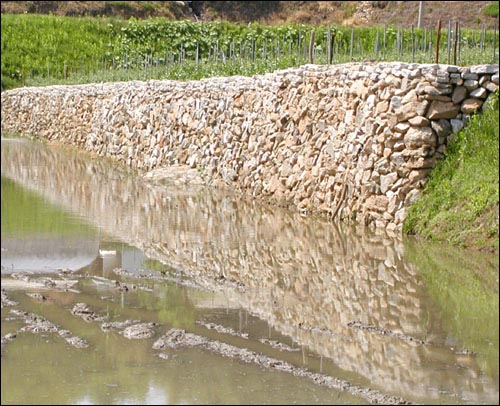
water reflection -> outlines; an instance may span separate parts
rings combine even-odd
[[[471,294],[464,294],[462,306],[477,308],[473,316],[459,312],[458,302],[442,301],[439,297],[447,288],[434,289],[443,280],[432,276],[447,274],[447,265],[435,266],[427,272],[408,260],[408,243],[359,228],[337,225],[318,219],[304,218],[295,213],[259,206],[199,188],[160,187],[146,184],[125,169],[105,161],[95,161],[84,155],[43,146],[39,144],[2,142],[2,175],[62,205],[110,235],[142,250],[147,256],[179,269],[215,288],[228,281],[243,285],[245,290],[227,287],[224,292],[228,300],[242,306],[297,342],[332,360],[350,378],[384,391],[407,397],[439,400],[445,395],[463,402],[498,403],[498,279],[491,285],[483,284]],[[391,331],[393,336],[348,326],[352,320]],[[498,262],[494,261],[489,265],[481,264],[483,273],[497,273]],[[471,293],[468,280],[451,288]],[[478,329],[468,322],[472,316],[488,328]],[[473,269],[479,264],[462,264],[466,271],[474,275]],[[464,349],[478,351],[478,355],[456,354]],[[423,246],[416,251],[440,257]],[[397,333],[416,339],[410,340],[396,338]],[[419,345],[418,340],[426,341],[427,345]]]
[[[84,224],[78,219],[50,204],[38,195],[21,187],[11,180],[1,177],[1,219],[2,223],[1,242],[1,273],[25,271],[34,273],[55,271],[59,269],[78,270],[91,263],[98,257],[99,239],[98,231]]]
[[[327,404],[334,404],[338,399],[338,393],[284,374],[267,374],[264,379],[262,370],[253,365],[236,365],[229,359],[214,356],[195,349],[180,352],[166,360],[156,357],[151,348],[151,343],[136,342],[124,339],[116,334],[103,334],[91,325],[86,325],[86,336],[93,345],[90,349],[82,351],[69,349],[56,340],[52,341],[37,335],[20,336],[15,344],[9,347],[8,360],[21,359],[25,362],[9,362],[9,369],[2,373],[2,404],[146,404],[151,405],[174,404],[288,404],[294,403],[306,404],[317,396]],[[356,400],[352,397],[341,395],[342,404],[356,404]],[[15,381],[22,376],[22,382]],[[276,390],[269,391],[269,385]]]

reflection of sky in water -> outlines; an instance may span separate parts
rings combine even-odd
[[[77,216],[50,202],[37,192],[28,190],[2,175],[1,182],[2,200],[1,273],[22,272],[37,273],[52,272],[62,269],[75,271],[89,265],[97,258],[99,247],[99,232],[86,224]]]
[[[2,255],[1,259],[2,273],[20,272],[43,273],[56,271],[62,269],[67,269],[73,271],[78,270],[92,263],[98,257],[99,241],[91,241],[74,238],[50,238],[40,239],[35,237],[31,238],[18,239],[2,237]]]
[[[125,393],[122,397],[119,393],[116,398],[112,404],[125,405],[166,405],[170,404],[167,391],[163,388],[158,387],[151,383],[150,383],[146,394],[144,398],[140,399],[130,399]],[[73,404],[80,405],[92,405],[97,404],[90,399],[92,398],[88,395],[77,401]],[[188,402],[177,402],[177,404],[191,404]]]

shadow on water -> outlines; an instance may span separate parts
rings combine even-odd
[[[2,142],[2,250],[5,234],[24,241],[31,251],[32,234],[16,233],[16,198],[11,196],[5,205],[11,207],[4,231],[4,191],[22,187],[74,216],[98,237],[76,232],[82,240],[98,241],[98,249],[115,253],[111,256],[89,254],[90,266],[81,262],[90,276],[79,281],[80,296],[68,302],[84,301],[113,315],[146,319],[234,343],[258,352],[265,351],[289,362],[420,403],[498,403],[498,260],[484,255],[475,258],[467,252],[395,238],[361,228],[349,227],[246,201],[200,187],[150,184],[126,169],[105,160],[94,160],[82,153],[31,142]],[[332,403],[331,395],[292,380],[275,384],[283,389],[281,397],[270,395],[272,384],[258,384],[264,379],[285,379],[259,375],[252,366],[236,367],[228,360],[196,350],[187,350],[173,357],[185,367],[203,359],[222,374],[214,385],[233,388],[201,396],[168,398],[173,388],[155,397],[148,392],[157,390],[155,377],[163,376],[166,387],[176,379],[194,385],[188,381],[213,378],[188,366],[184,377],[179,368],[152,357],[150,347],[109,334],[91,357],[101,356],[120,366],[120,386],[99,387],[103,391],[112,391],[114,397],[88,400],[91,404],[102,401],[120,402],[119,389],[136,385],[144,391],[138,397],[168,402],[248,402],[254,392],[263,391],[262,402]],[[99,284],[91,275],[150,284],[148,290],[129,292],[126,296]],[[44,366],[58,356],[55,344],[42,342],[31,350]],[[171,275],[189,282],[196,289],[139,277],[144,271]],[[212,323],[248,333],[250,338],[229,337],[204,328],[199,322]],[[69,376],[78,374],[74,365],[95,369],[96,365],[83,361],[84,354],[73,354],[81,359],[62,363]],[[259,339],[276,339],[298,351],[283,352],[265,347]],[[70,313],[60,307],[62,298],[54,296],[52,316],[63,324]],[[244,396],[232,399],[233,391],[240,385],[239,374],[256,378],[245,385]],[[26,338],[9,345],[9,356],[23,357],[20,347]],[[84,372],[93,378],[105,381],[110,375],[98,370]],[[343,395],[332,402],[348,403],[360,401]],[[112,272],[118,267],[128,270],[127,279]],[[128,378],[136,370],[144,375],[144,381]],[[74,328],[92,338],[92,333],[75,323]],[[18,295],[14,298],[29,307],[29,300]],[[95,337],[103,335],[96,326]],[[61,224],[71,223],[66,217]]]

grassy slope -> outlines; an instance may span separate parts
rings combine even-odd
[[[463,246],[498,252],[499,224],[499,123],[498,94],[489,107],[482,115],[474,116],[463,130],[458,134],[457,139],[450,147],[447,156],[432,172],[421,199],[410,208],[403,230],[409,234],[415,233],[428,239],[446,241],[454,245]]]

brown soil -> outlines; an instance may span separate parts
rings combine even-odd
[[[487,16],[482,13],[483,7],[492,2],[488,1],[424,1],[423,23],[425,28],[435,27],[440,18],[444,27],[448,21],[458,21],[461,25],[466,27],[477,28],[484,24],[488,27],[494,27],[498,22],[497,18]],[[389,2],[371,2],[374,3],[388,3],[386,7],[382,8],[375,7],[372,16],[371,24],[381,24],[388,23],[400,26],[410,27],[412,23],[416,28],[418,20],[419,1],[391,1]]]
[[[417,24],[419,1],[194,1],[190,2],[184,1],[152,2],[132,1],[3,1],[1,5],[1,13],[37,13],[67,16],[112,16],[127,18],[163,17],[176,20],[183,19],[200,20],[204,21],[223,20],[242,23],[257,22],[268,24],[299,23],[316,25],[323,24],[340,24],[358,26],[380,25],[385,24],[406,27]],[[480,27],[482,23],[487,27],[493,27],[499,19],[483,15],[482,10],[491,1],[425,1],[424,20],[424,27],[434,27],[440,18],[444,26],[447,22],[457,20],[465,27]]]

